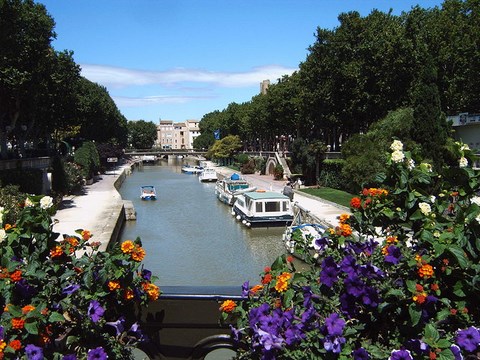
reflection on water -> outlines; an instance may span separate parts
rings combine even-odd
[[[127,222],[120,240],[133,239],[139,236],[147,253],[144,266],[160,277],[158,283],[162,285],[231,285],[235,286],[240,285],[246,280],[256,284],[259,280],[258,274],[278,256],[285,252],[282,240],[283,228],[257,229],[248,229],[238,222],[230,213],[232,208],[215,199],[215,183],[201,183],[196,175],[185,174],[181,172],[182,162],[162,161],[157,165],[145,166],[128,177],[120,190],[123,199],[133,201],[138,220]],[[157,201],[140,201],[140,185],[154,185],[157,193]]]

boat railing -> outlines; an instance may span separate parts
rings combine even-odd
[[[219,308],[222,302],[228,299],[238,302],[242,300],[240,286],[233,287],[225,286],[200,287],[188,286],[163,286],[162,294],[158,300],[141,309],[139,321],[149,340],[139,348],[143,353],[139,359],[177,359],[202,360],[206,358],[210,359],[217,352],[228,353],[230,357],[220,357],[221,359],[232,358],[235,354],[233,341],[230,336],[230,329],[219,321],[221,315]]]

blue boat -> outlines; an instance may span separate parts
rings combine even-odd
[[[146,186],[141,186],[141,194],[140,196],[142,200],[156,200],[157,196],[156,191],[154,186],[148,185],[144,185]]]

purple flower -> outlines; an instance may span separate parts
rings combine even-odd
[[[353,256],[349,255],[348,255],[341,261],[340,266],[341,270],[349,275],[351,275],[355,274],[357,266],[356,265],[356,260]]]
[[[0,326],[0,339],[3,340],[4,338],[4,327],[2,326]]]
[[[28,360],[43,360],[44,358],[43,353],[43,349],[32,344],[28,344],[25,348],[25,352]]]
[[[364,292],[365,283],[358,277],[359,276],[354,275],[346,278],[344,282],[346,291],[349,295],[351,295],[355,297],[360,297]]]
[[[345,320],[341,318],[338,314],[334,313],[327,317],[325,321],[325,322],[328,334],[328,335],[333,336],[339,336],[343,334],[343,329],[345,325]]]
[[[64,355],[62,358],[62,360],[77,360],[77,358],[75,354],[66,354],[68,355]]]
[[[418,339],[412,339],[407,342],[405,347],[413,352],[418,355],[425,356],[429,354],[430,349],[429,345],[422,341]]]
[[[109,357],[108,356],[102,347],[97,347],[97,348],[89,350],[87,356],[87,360],[97,360],[95,359],[105,360]]]
[[[245,281],[242,285],[242,298],[248,297],[250,289],[249,282],[250,281]]]
[[[72,284],[67,286],[63,289],[62,294],[66,295],[70,295],[77,291],[79,288],[80,290],[80,285],[76,284]]]
[[[257,308],[252,308],[249,313],[249,320],[250,324],[252,327],[257,323],[259,322],[262,317],[269,314],[270,312],[270,307],[267,303],[263,303]]]
[[[147,339],[147,336],[142,332],[138,323],[136,321],[130,328],[127,332],[129,334],[131,334],[135,336],[139,341],[143,341]]]
[[[242,335],[241,330],[238,329],[234,327],[230,324],[230,329],[232,333],[233,341],[234,339],[235,344],[238,344],[242,337]]]
[[[341,308],[342,311],[352,317],[356,316],[356,305],[355,298],[345,293],[343,293],[342,295],[341,293],[339,300],[340,300]]]
[[[480,334],[478,329],[472,326],[467,329],[457,331],[456,341],[458,346],[463,349],[467,351],[472,352],[476,350],[480,342]]]
[[[376,289],[372,287],[366,287],[363,296],[362,294],[362,298],[363,304],[364,304],[372,308],[374,308],[378,306],[380,302],[379,294],[378,293]]]
[[[389,245],[387,249],[387,254],[385,257],[385,262],[393,264],[398,264],[402,256],[401,252],[399,248],[393,245]]]
[[[293,325],[289,327],[288,327],[284,334],[285,336],[285,341],[288,346],[291,346],[301,341],[306,335],[304,334],[300,325]]]
[[[324,340],[324,346],[325,350],[330,351],[334,353],[340,353],[341,351],[341,345],[345,343],[346,341],[344,337],[326,337]]]
[[[333,258],[334,257],[328,256],[330,257],[325,258],[323,262],[322,263],[322,269],[320,273],[320,282],[330,288],[332,287],[334,283],[338,280],[338,275],[339,271],[338,267]]]
[[[281,349],[284,341],[283,338],[262,330],[258,328],[257,333],[259,337],[259,341],[265,350],[269,351],[273,349]]]
[[[15,289],[24,300],[27,301],[32,298],[32,297],[38,293],[38,290],[34,287],[29,284],[28,283],[23,277],[20,281],[16,282],[15,287]]]
[[[151,280],[152,272],[146,269],[143,269],[141,273],[141,277],[146,280],[149,281]]]
[[[91,319],[95,323],[99,321],[102,316],[103,316],[105,311],[98,301],[94,300],[92,300],[89,305],[88,312],[89,315]]]
[[[366,360],[370,359],[370,356],[368,352],[363,348],[360,348],[353,351],[352,354],[354,360]]]
[[[402,350],[393,350],[388,360],[413,360],[413,358],[411,355],[410,351],[408,350],[400,349]]]
[[[451,346],[450,349],[452,352],[454,356],[454,360],[463,360],[463,357],[461,353],[461,349],[456,345],[455,344]]]
[[[125,323],[125,317],[121,316],[117,321],[113,322],[106,322],[106,324],[115,328],[116,332],[116,336],[117,336],[123,333],[125,329],[124,325]]]

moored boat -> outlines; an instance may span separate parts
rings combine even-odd
[[[198,174],[202,172],[203,171],[203,167],[199,166],[193,166],[188,164],[183,166],[182,167],[182,172],[189,174]]]
[[[287,196],[276,192],[259,190],[245,193],[238,196],[232,208],[232,214],[247,227],[271,227],[286,226],[291,224],[293,220],[293,215],[292,204]]]
[[[217,173],[215,169],[210,167],[205,167],[201,173],[200,171],[199,177],[199,181],[204,182],[214,182],[218,180]]]
[[[150,185],[143,185],[145,186],[141,186],[141,192],[140,196],[142,200],[156,200],[157,196],[156,191],[154,186]]]
[[[235,173],[230,176],[231,177],[220,179],[216,182],[215,192],[219,200],[229,205],[233,206],[236,199],[239,195],[248,192],[255,191],[257,188],[253,186],[245,179],[240,177],[238,174]]]

